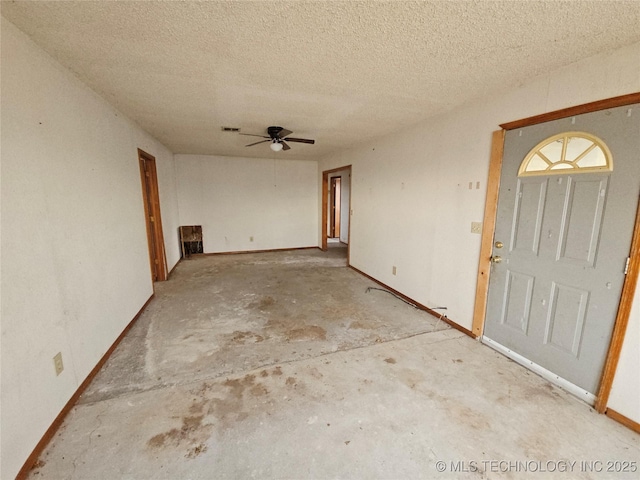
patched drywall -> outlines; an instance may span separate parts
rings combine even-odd
[[[212,253],[306,247],[317,246],[318,225],[315,217],[318,205],[317,166],[315,162],[269,158],[256,159],[252,158],[208,156],[200,155],[175,155],[180,225],[202,225],[204,253]]]
[[[1,420],[2,478],[12,478],[75,391],[153,292],[150,271],[137,148],[141,148],[157,158],[168,266],[172,267],[179,259],[176,239],[170,241],[178,226],[172,153],[99,97],[3,18],[1,27],[2,55],[2,255]],[[53,358],[60,351],[65,369],[56,377]]]
[[[499,124],[555,110],[628,93],[640,91],[640,43],[596,56],[534,79],[518,88],[499,92],[396,135],[383,137],[353,149],[324,157],[318,164],[319,183],[322,171],[352,164],[352,204],[350,259],[353,266],[429,307],[447,307],[446,314],[462,326],[471,330],[481,235],[471,233],[471,222],[482,222],[483,218],[492,131],[499,129]],[[640,422],[639,411],[628,408],[620,399],[629,397],[637,399],[640,382],[635,365],[640,342],[632,333],[638,329],[639,315],[633,315],[610,405]],[[635,298],[640,303],[640,289]]]

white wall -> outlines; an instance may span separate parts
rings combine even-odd
[[[315,217],[318,205],[317,162],[295,160],[242,158],[199,155],[175,155],[178,192],[179,215],[180,225],[203,225],[203,247],[205,253],[260,250],[317,246],[318,225]]]
[[[421,124],[407,131],[381,138],[352,149],[327,156],[319,162],[318,172],[352,164],[351,264],[357,268],[429,307],[447,306],[447,316],[467,329],[471,328],[481,235],[469,233],[471,221],[482,221],[486,191],[491,134],[502,123],[597,100],[640,91],[640,43],[599,55],[537,78],[512,90],[502,91]],[[632,319],[610,406],[640,422],[638,402],[640,385],[637,362],[640,339],[637,334],[640,315],[636,314]],[[631,395],[635,408],[630,408],[619,401]],[[393,265],[397,266],[397,277],[391,274]],[[635,300],[640,303],[640,290]],[[473,190],[467,187],[473,181]],[[474,188],[479,180],[480,189]]]
[[[2,478],[13,478],[42,436],[75,391],[153,292],[151,279],[137,151],[138,146],[157,158],[164,232],[168,239],[178,227],[172,153],[119,113],[35,45],[13,25],[2,18],[1,31],[2,94],[1,169],[2,200],[1,343],[1,422]],[[177,240],[167,245],[168,265],[173,266],[179,258]],[[61,351],[65,369],[56,377],[52,358]]]

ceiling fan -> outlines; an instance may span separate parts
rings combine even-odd
[[[293,132],[282,127],[278,126],[269,126],[267,129],[268,136],[240,133],[240,135],[259,137],[266,139],[245,146],[248,147],[267,142],[271,142],[270,148],[276,152],[283,150],[289,150],[291,147],[285,142],[294,142],[310,144],[314,144],[316,140],[299,138],[287,137]]]

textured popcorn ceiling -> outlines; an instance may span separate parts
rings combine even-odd
[[[176,153],[190,153],[266,157],[315,158],[409,126],[482,95],[524,83],[528,78],[589,56],[640,40],[640,2],[428,1],[357,2],[221,1],[198,2],[122,1],[2,1],[2,15],[29,35],[34,41],[104,97]],[[280,125],[294,131],[294,136],[317,139],[316,145],[293,144],[290,151],[273,154],[266,144],[245,148],[252,138],[221,132],[221,126],[241,127],[244,133],[263,133],[268,125]]]

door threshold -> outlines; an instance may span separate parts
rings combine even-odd
[[[581,400],[592,406],[595,404],[596,399],[595,395],[587,391],[539,365],[527,359],[521,355],[498,343],[485,336],[481,336],[481,342],[535,373],[551,383],[561,388]]]

